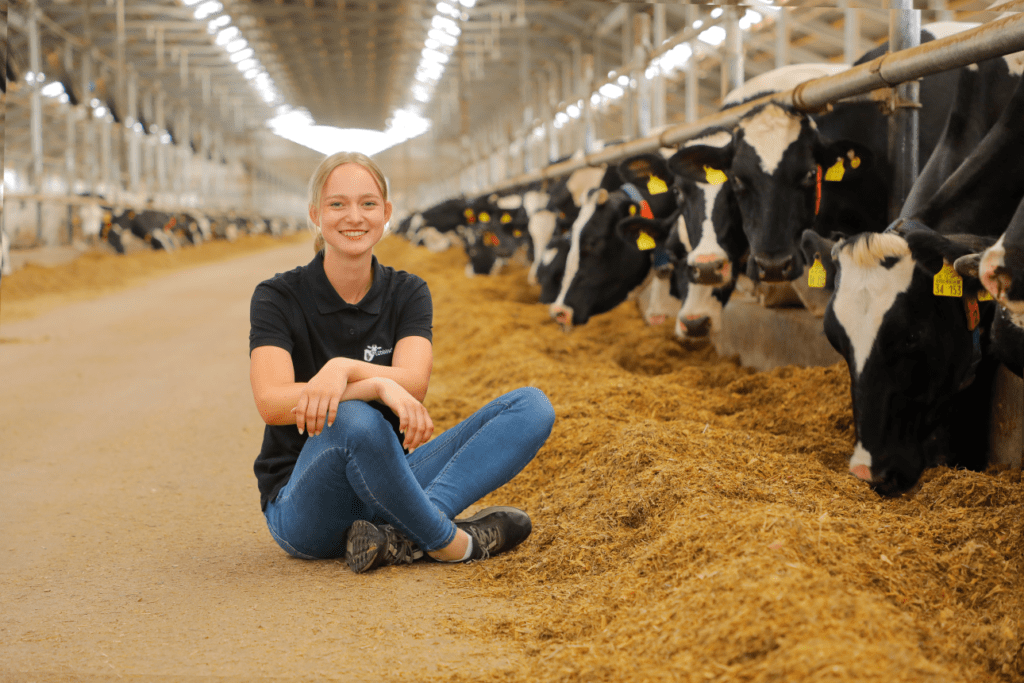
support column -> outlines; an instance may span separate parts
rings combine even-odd
[[[850,4],[850,0],[843,0],[844,20],[844,60],[846,64],[853,64],[860,56],[861,51],[860,44],[860,10]]]
[[[775,14],[775,68],[780,68],[789,64],[789,46],[790,38],[789,33],[788,14],[791,10],[787,7],[781,7]]]
[[[634,28],[633,32],[634,42],[632,59],[631,80],[636,82],[635,95],[635,129],[634,133],[636,137],[646,137],[650,134],[652,117],[651,106],[651,82],[646,78],[645,67],[651,50],[650,37],[650,17],[645,13],[639,13],[634,16]]]
[[[667,99],[665,83],[665,77],[661,69],[657,69],[657,73],[654,74],[651,84],[651,124],[654,130],[659,130],[667,125]],[[658,3],[653,6],[653,49],[658,50],[666,39],[666,9],[664,4]]]
[[[30,68],[34,75],[30,93],[30,139],[32,162],[32,184],[33,192],[38,195],[42,193],[44,174],[44,157],[42,133],[42,111],[40,74],[42,70],[38,20],[38,9],[34,0],[30,0],[28,9],[29,57]],[[41,245],[49,242],[43,236],[42,214],[42,203],[36,200],[36,242]]]
[[[595,60],[593,54],[585,54],[582,59],[583,80],[582,78],[583,106],[581,117],[583,132],[583,149],[586,155],[594,151],[596,142],[592,97],[595,78]]]
[[[893,188],[890,198],[890,220],[895,219],[899,214],[903,204],[918,174],[919,126],[918,108],[920,84],[919,80],[912,80],[899,85],[894,89],[897,107],[890,117],[890,159],[894,167]],[[920,10],[913,9],[913,0],[891,0],[890,23],[890,51],[894,52],[917,46],[920,42]]]
[[[699,117],[698,113],[699,87],[697,75],[696,52],[693,51],[691,57],[687,62],[685,68],[685,108],[686,122],[695,122]],[[690,4],[686,6],[686,20],[688,29],[697,20],[699,10],[697,6]],[[689,44],[693,49],[693,40]]]
[[[726,77],[723,81],[722,95],[723,99],[727,93],[742,86],[745,80],[744,53],[742,32],[739,26],[740,10],[734,6],[725,7],[726,19],[725,23],[726,33],[726,39],[725,43],[726,53],[724,57],[726,67],[724,71]]]

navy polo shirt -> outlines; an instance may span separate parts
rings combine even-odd
[[[250,353],[259,346],[277,346],[291,353],[296,382],[307,382],[332,358],[343,357],[391,367],[395,344],[403,337],[417,336],[432,340],[432,303],[427,283],[416,275],[381,265],[374,256],[372,260],[373,282],[369,291],[358,304],[349,304],[340,297],[324,272],[323,252],[319,252],[309,264],[276,275],[258,285],[251,300]],[[288,480],[309,433],[299,434],[295,424],[280,426],[266,425],[261,450],[254,464],[263,510]],[[384,415],[398,435],[399,420],[388,407],[378,402],[369,402]]]

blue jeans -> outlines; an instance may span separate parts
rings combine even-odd
[[[346,532],[356,519],[392,524],[426,552],[443,548],[455,538],[454,517],[477,500],[508,482],[529,463],[549,436],[554,422],[554,411],[546,396],[537,388],[523,387],[497,398],[460,423],[406,455],[392,427],[378,411],[361,401],[340,402],[334,425],[306,441],[289,480],[264,513],[272,536],[289,555],[305,559],[324,559],[344,556]]]

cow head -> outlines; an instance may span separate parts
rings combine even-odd
[[[803,230],[814,227],[818,213],[839,211],[842,199],[833,195],[851,193],[872,163],[872,155],[864,145],[851,141],[832,142],[822,137],[810,117],[777,103],[770,102],[752,110],[739,121],[730,144],[723,147],[695,146],[680,150],[691,172],[717,182],[725,175],[736,200],[751,254],[747,274],[755,281],[778,282],[792,280],[803,271],[797,242]]]
[[[717,129],[694,140],[667,161],[676,179],[677,202],[681,208],[678,230],[679,238],[687,246],[686,273],[692,283],[707,285],[725,285],[735,278],[735,264],[747,247],[735,198],[723,169],[731,156],[732,133]]]
[[[857,443],[850,461],[850,471],[884,495],[896,495],[914,486],[924,468],[938,463],[964,464],[965,450],[976,453],[979,449],[975,442],[965,448],[961,434],[971,430],[980,444],[988,429],[987,424],[971,424],[962,402],[983,359],[982,345],[987,343],[987,330],[992,317],[992,304],[976,301],[980,283],[972,279],[961,280],[962,296],[936,296],[936,276],[942,271],[939,283],[955,281],[944,268],[972,249],[924,228],[904,233],[866,233],[838,242],[831,253],[838,267],[834,293],[825,311],[824,328],[827,338],[848,363]],[[945,294],[957,294],[945,286]]]
[[[627,216],[632,202],[624,193],[617,191],[610,193],[604,188],[592,190],[584,201],[570,234],[571,240],[559,295],[550,308],[551,316],[566,329],[586,323],[591,316],[610,310],[626,299],[629,293],[642,282],[651,266],[650,256],[623,242],[616,228],[619,221]]]

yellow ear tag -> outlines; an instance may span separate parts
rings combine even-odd
[[[516,238],[520,238],[522,235],[522,231],[517,229],[513,231],[513,236]]]
[[[991,293],[986,289],[981,289],[978,291],[977,298],[978,301],[992,301],[993,297]]]
[[[629,207],[629,215],[632,216],[636,215],[637,211],[637,208],[635,204],[631,204]]]
[[[643,231],[640,231],[637,240],[637,246],[640,251],[645,251],[654,249],[656,247],[656,243],[653,238]]]
[[[826,270],[821,262],[820,258],[816,257],[814,262],[809,270],[808,277],[808,286],[812,288],[824,288],[826,284],[827,276]]]
[[[488,213],[486,212],[481,212],[478,217],[480,222],[490,222],[490,217]]]
[[[824,180],[828,181],[837,182],[842,181],[845,173],[845,168],[842,159],[838,159],[835,164],[828,169],[825,174]]]
[[[861,164],[861,159],[857,156],[851,152],[850,157],[851,161],[850,164],[853,169],[858,169]]]
[[[703,168],[706,174],[706,183],[714,185],[719,185],[725,183],[727,179],[726,175],[723,171],[714,169],[706,165]]]
[[[655,175],[651,175],[646,186],[650,195],[656,195],[664,193],[668,191],[667,183]]]
[[[963,280],[955,270],[951,264],[945,263],[942,269],[933,277],[933,294],[937,296],[960,297],[963,295]]]
[[[512,218],[510,214],[506,212],[507,213],[503,213],[500,219],[500,223],[504,224],[512,222]]]

